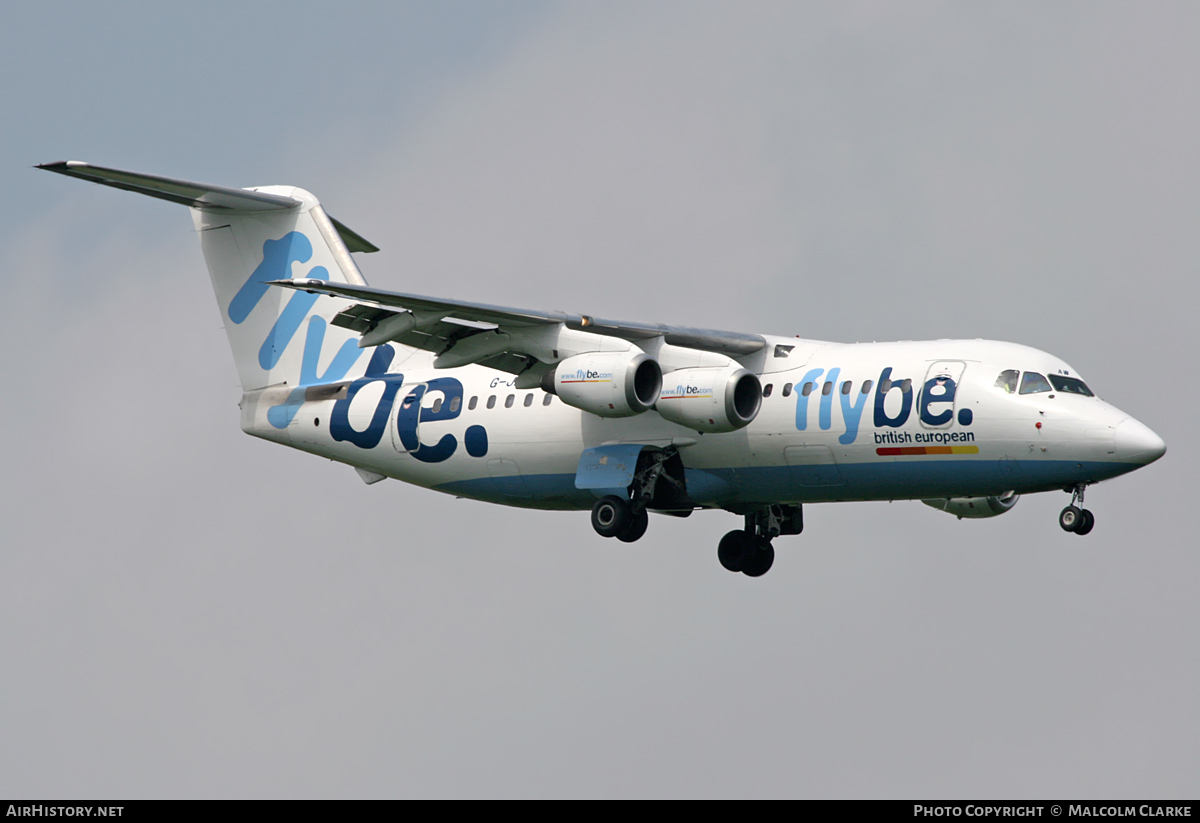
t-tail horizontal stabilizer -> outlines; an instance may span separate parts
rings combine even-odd
[[[97,166],[79,161],[60,161],[39,165],[35,168],[49,171],[207,211],[261,212],[284,211],[300,207],[304,201],[292,197],[247,189],[231,188]],[[380,249],[330,215],[330,220],[349,252],[374,252]]]

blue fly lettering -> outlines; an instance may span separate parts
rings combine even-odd
[[[809,384],[816,385],[814,381],[825,371],[822,369],[813,369],[806,373],[797,387],[796,428],[802,431],[807,429],[808,401],[811,390]]]
[[[856,392],[848,392],[838,391],[842,415],[846,430],[838,439],[841,444],[848,445],[855,441],[859,428],[862,413],[866,406],[869,395],[860,391]],[[856,394],[858,399],[857,404],[852,404],[851,399]]]
[[[836,390],[837,382],[840,372],[839,368],[829,369],[825,386],[822,387],[819,408],[819,425],[822,430],[829,430],[832,425],[832,392]]]
[[[311,259],[313,250],[311,242],[301,232],[291,231],[278,240],[266,240],[263,245],[263,260],[255,269],[231,301],[228,310],[228,317],[236,324],[243,323],[269,289],[268,281],[290,278],[292,264],[296,262],[304,263]]]
[[[326,323],[322,318],[313,316],[309,321],[300,372],[300,381],[298,386],[290,392],[284,403],[267,409],[267,417],[272,426],[281,429],[286,428],[295,417],[304,401],[306,386],[340,381],[348,372],[362,352],[352,339],[344,342],[323,374],[318,376],[319,361],[325,335]],[[380,356],[378,347],[371,363]],[[386,357],[389,364],[393,356],[390,352]],[[391,346],[385,348],[392,353]]]
[[[809,397],[816,391],[821,392],[817,412],[819,429],[828,431],[833,428],[834,393],[838,394],[844,432],[838,436],[838,442],[844,445],[853,444],[857,438],[870,393],[855,391],[839,384],[841,373],[839,366],[828,370],[812,369],[805,373],[797,385],[796,429],[804,432],[808,427]],[[891,366],[883,369],[874,388],[873,423],[876,428],[898,428],[905,425],[913,414],[914,394],[911,380],[893,378]],[[916,405],[919,419],[931,426],[945,426],[953,421],[957,386],[952,378],[942,375],[927,382],[918,393]],[[900,391],[900,408],[893,417],[884,406],[891,391]],[[973,421],[972,410],[965,408],[958,412],[958,424],[968,427]],[[823,373],[827,377],[821,384],[817,382]],[[830,393],[824,393],[827,384]]]

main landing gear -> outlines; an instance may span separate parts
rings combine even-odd
[[[648,525],[648,514],[644,507],[636,509],[631,502],[615,495],[608,495],[597,501],[592,510],[591,521],[596,532],[603,537],[615,537],[622,542],[631,543],[641,538],[646,532]]]
[[[740,572],[750,577],[763,576],[773,565],[775,554],[772,542],[773,538],[782,534],[799,534],[803,528],[802,510],[800,506],[780,505],[770,505],[745,514],[745,529],[728,532],[721,540],[718,546],[718,560],[725,569],[732,572]]]
[[[1078,535],[1086,535],[1093,529],[1095,520],[1092,511],[1083,508],[1085,484],[1081,484],[1066,491],[1072,491],[1072,503],[1062,510],[1059,516],[1059,525],[1065,531],[1074,533]]]
[[[632,543],[644,536],[648,526],[647,508],[653,503],[655,508],[671,508],[669,504],[675,498],[685,498],[683,483],[671,474],[671,460],[678,460],[676,449],[671,449],[644,451],[639,456],[637,469],[629,489],[629,499],[616,495],[608,495],[597,501],[592,510],[591,520],[594,530],[603,537],[614,537],[623,542]]]
[[[647,532],[649,507],[660,513],[688,516],[694,507],[687,495],[683,480],[683,467],[674,448],[658,450],[642,450],[632,480],[624,493],[609,494],[596,501],[591,512],[591,525],[600,536],[630,543],[637,541]],[[776,536],[800,534],[803,528],[802,508],[797,504],[768,504],[732,509],[733,513],[744,515],[744,529],[728,532],[718,543],[718,560],[725,569],[759,578],[772,568],[775,555],[772,541]]]

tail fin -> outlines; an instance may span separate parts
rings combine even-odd
[[[329,217],[314,196],[300,188],[271,186],[248,189],[234,189],[105,168],[74,161],[37,166],[44,169],[190,206],[244,391],[285,384],[293,387],[343,379],[361,355],[355,332],[329,325],[339,308],[337,300],[312,294],[269,287],[267,281],[303,277],[359,285],[367,285],[349,251],[378,251],[376,247]],[[334,352],[331,358],[322,357],[322,351]]]

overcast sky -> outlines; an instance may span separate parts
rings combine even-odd
[[[490,796],[1189,797],[1200,795],[1200,561],[1195,534],[1196,280],[1200,265],[1200,7],[1195,3],[229,3],[2,3],[0,7],[0,237],[11,258],[4,274],[0,590],[0,797]],[[683,520],[653,516],[647,537],[632,546],[596,537],[585,513],[535,513],[461,501],[391,481],[366,487],[351,469],[242,435],[236,410],[241,391],[186,209],[30,169],[68,158],[233,186],[291,184],[315,191],[330,212],[383,249],[359,260],[371,285],[456,298],[640,320],[849,341],[983,336],[1026,343],[1065,358],[1101,396],[1153,427],[1169,444],[1162,462],[1088,491],[1097,526],[1085,539],[1057,528],[1063,493],[1027,496],[1005,517],[963,522],[913,502],[813,505],[802,536],[778,539],[775,568],[757,581],[721,570],[714,547],[739,518],[714,511]]]

